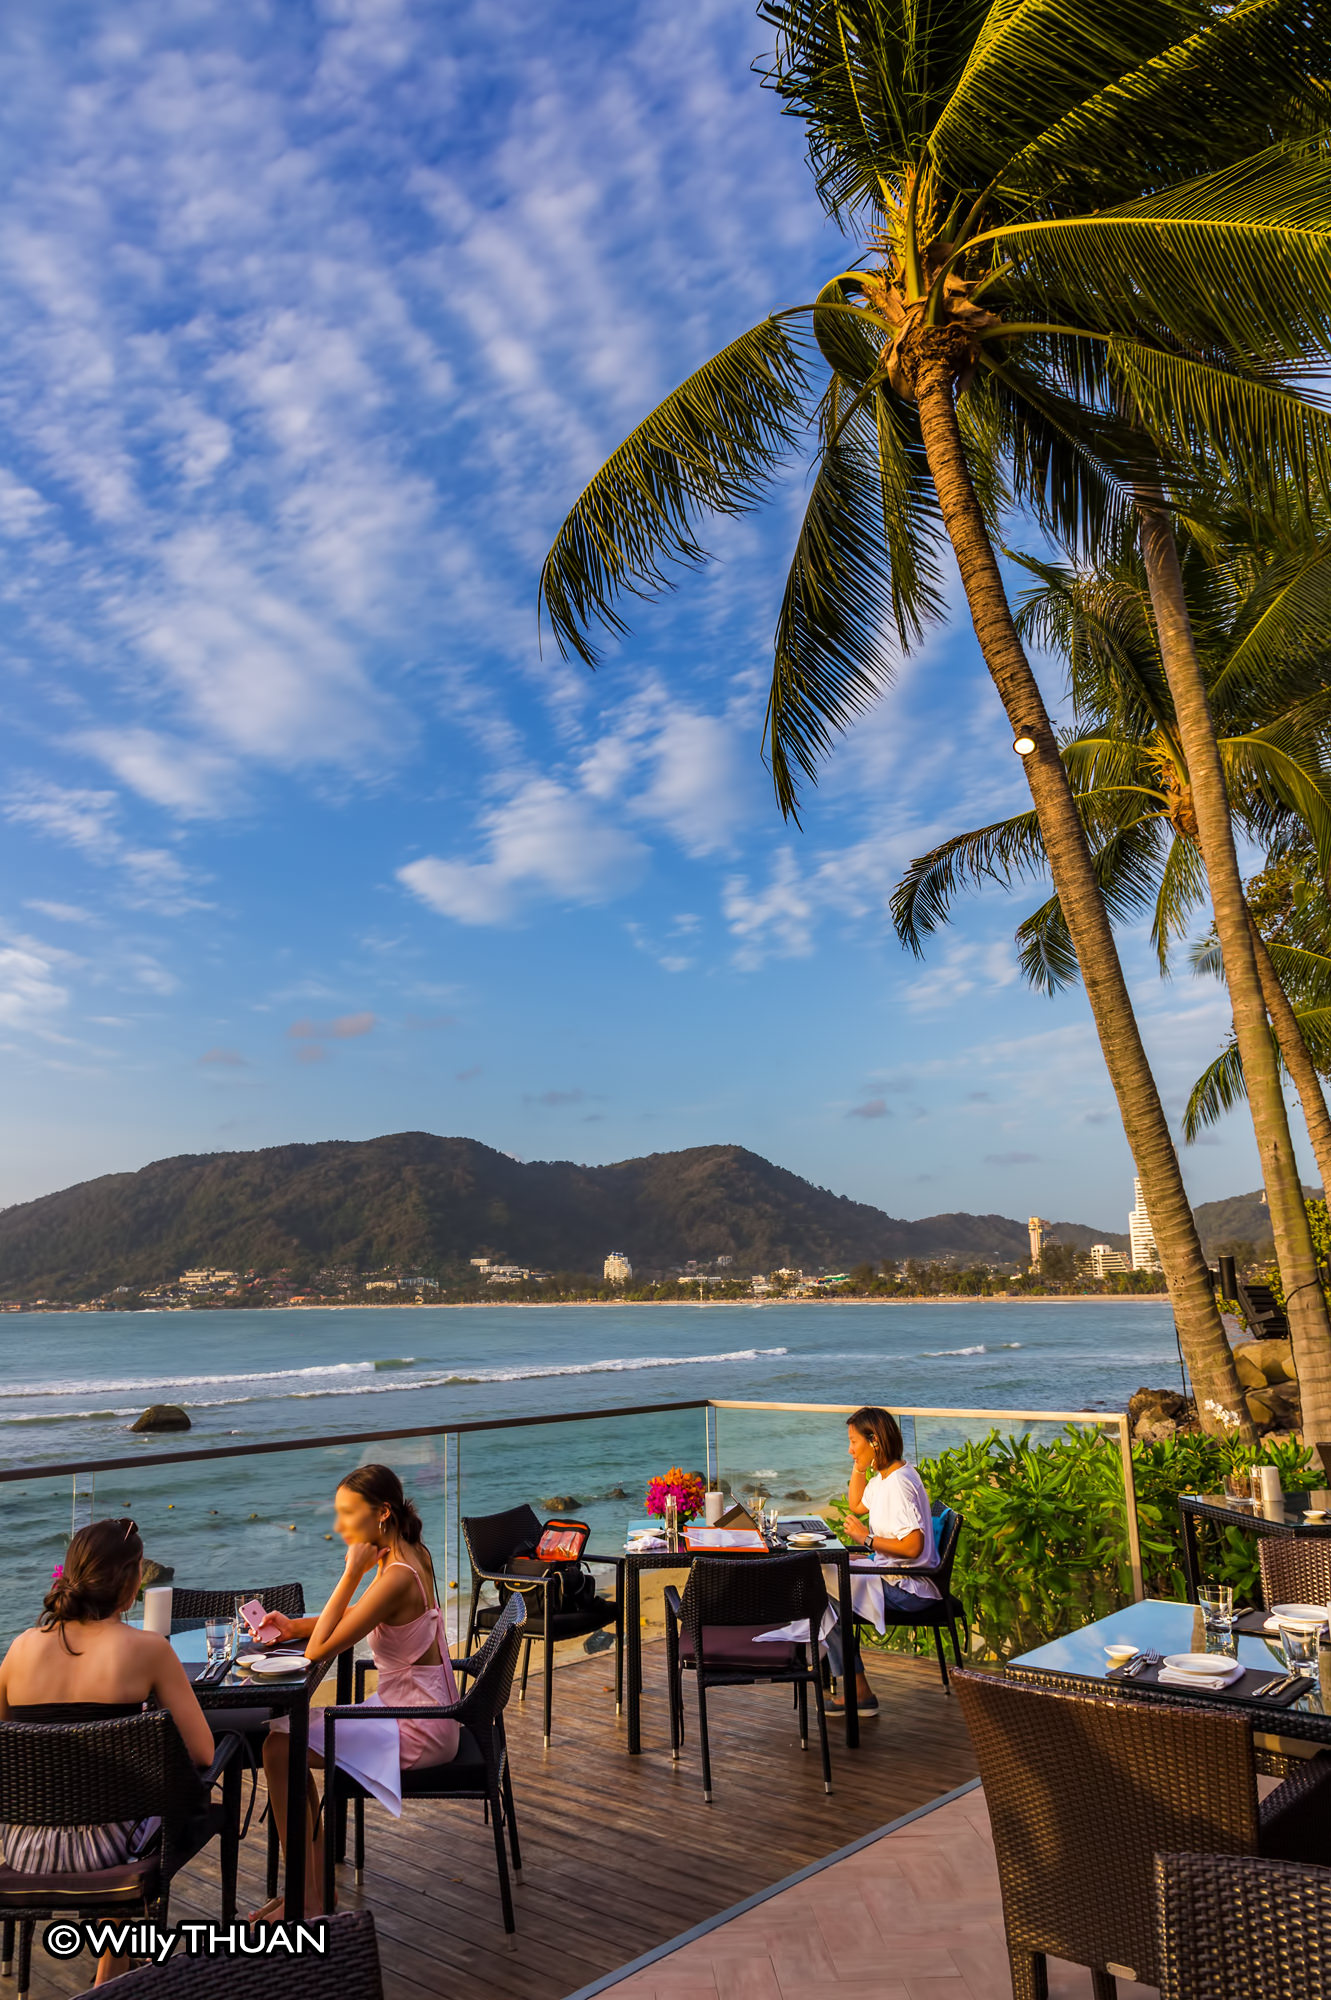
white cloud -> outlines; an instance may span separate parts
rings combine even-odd
[[[141,796],[185,817],[215,813],[236,790],[237,768],[234,761],[194,743],[144,728],[88,730],[77,739],[80,747],[109,766],[118,778]]]
[[[66,955],[27,938],[0,945],[0,1024],[11,1029],[42,1027],[68,1004],[69,991],[56,977],[58,966],[73,962]]]
[[[807,957],[813,950],[813,931],[817,913],[814,899],[802,878],[794,852],[788,847],[780,849],[774,859],[767,888],[750,888],[747,876],[728,877],[722,893],[722,910],[732,935],[739,940],[732,962],[742,971],[758,970],[770,957]]]
[[[916,1011],[933,1011],[943,1005],[951,1004],[979,990],[991,991],[1011,985],[1018,979],[1019,971],[1011,941],[1006,939],[989,942],[957,940],[947,944],[938,961],[924,976],[911,982],[906,990],[908,1003]]]
[[[483,814],[481,824],[489,855],[479,863],[426,856],[397,870],[397,878],[418,898],[439,913],[471,925],[503,924],[516,918],[529,898],[543,896],[565,903],[601,903],[627,890],[639,878],[647,853],[633,835],[612,825],[585,799],[551,779],[532,779],[509,800]]]

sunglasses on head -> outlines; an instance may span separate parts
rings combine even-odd
[[[118,1517],[117,1524],[122,1526],[124,1531],[123,1539],[127,1540],[131,1534],[138,1533],[138,1525],[131,1517]]]

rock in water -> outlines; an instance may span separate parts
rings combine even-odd
[[[133,1432],[165,1432],[190,1430],[191,1421],[186,1411],[181,1406],[166,1404],[155,1404],[146,1409],[130,1427]]]

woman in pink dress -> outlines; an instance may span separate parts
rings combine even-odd
[[[348,1546],[343,1575],[317,1618],[290,1618],[272,1612],[264,1624],[264,1636],[305,1640],[305,1657],[312,1661],[326,1660],[367,1636],[378,1673],[378,1689],[364,1707],[445,1706],[458,1699],[430,1555],[423,1542],[421,1519],[392,1469],[368,1463],[339,1483],[335,1498],[335,1529]],[[460,1726],[452,1720],[425,1717],[420,1721],[341,1721],[337,1729],[337,1761],[395,1815],[401,1813],[401,1769],[448,1763],[457,1753]],[[284,1850],[287,1842],[286,1809],[289,1745],[286,1720],[272,1723],[263,1750],[271,1809]],[[306,1810],[307,1882],[315,1908],[321,1905],[323,1870],[318,1792],[310,1777]],[[310,1764],[322,1767],[323,1721],[316,1707],[310,1716]],[[257,1919],[282,1913],[281,1897],[255,1913]],[[358,1584],[372,1574],[370,1586],[353,1602]]]

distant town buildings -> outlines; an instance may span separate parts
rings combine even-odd
[[[1030,1266],[1033,1271],[1040,1271],[1042,1253],[1047,1223],[1037,1216],[1033,1216],[1028,1219],[1028,1225],[1030,1252]]]
[[[238,1274],[233,1270],[201,1268],[187,1271],[179,1275],[178,1284],[181,1289],[187,1291],[204,1290],[236,1283]]]
[[[1126,1271],[1132,1268],[1129,1254],[1102,1243],[1091,1245],[1089,1253],[1092,1276],[1101,1279],[1114,1272]]]
[[[1132,1269],[1159,1271],[1162,1266],[1145,1203],[1140,1178],[1134,1179],[1135,1206],[1128,1216]]]
[[[623,1252],[613,1251],[605,1257],[603,1269],[604,1280],[608,1283],[617,1284],[627,1284],[633,1277],[633,1268],[628,1258]]]

